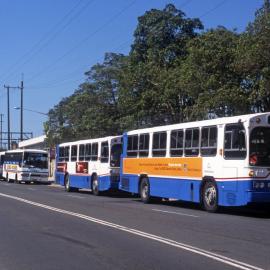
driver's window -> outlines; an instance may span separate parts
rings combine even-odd
[[[224,158],[227,159],[244,159],[246,156],[247,151],[246,150],[246,140],[245,129],[242,123],[238,123],[236,124],[228,124],[225,126],[224,147]]]

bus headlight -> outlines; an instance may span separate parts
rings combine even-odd
[[[270,182],[266,181],[268,182],[262,181],[253,181],[253,189],[260,190],[262,190],[266,188],[270,188]]]
[[[260,183],[260,187],[262,190],[265,186],[265,183],[263,182]]]

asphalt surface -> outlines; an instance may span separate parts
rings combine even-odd
[[[270,269],[270,210],[267,206],[252,208],[222,209],[220,213],[212,214],[201,210],[197,205],[178,202],[165,202],[158,204],[144,204],[137,198],[124,193],[120,193],[97,197],[92,195],[90,191],[85,191],[66,193],[62,187],[57,186],[14,184],[0,181],[0,270],[65,269],[203,269]]]

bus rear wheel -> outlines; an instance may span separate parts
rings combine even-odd
[[[143,178],[141,181],[140,186],[140,196],[143,203],[149,203],[151,202],[150,191],[150,187],[149,180],[147,178]]]
[[[216,183],[213,181],[209,181],[205,182],[202,188],[202,201],[203,207],[206,211],[211,212],[216,212],[218,209],[218,193]]]
[[[68,174],[65,176],[64,187],[65,185],[65,191],[67,192],[71,192],[72,190],[71,186],[70,185],[70,178]]]
[[[98,196],[100,195],[99,186],[98,178],[97,175],[94,175],[93,177],[91,186],[92,192],[93,195]]]

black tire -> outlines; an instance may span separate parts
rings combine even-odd
[[[11,181],[8,174],[6,176],[6,182],[8,183],[12,182]]]
[[[102,195],[101,194],[101,193],[99,189],[99,187],[98,176],[96,175],[95,174],[92,178],[91,184],[92,194],[96,196]]]
[[[213,181],[206,181],[203,186],[202,189],[202,205],[205,210],[209,212],[216,212],[218,209],[218,192],[216,183]]]
[[[68,174],[65,176],[64,185],[66,193],[67,192],[71,192],[73,190],[70,185],[70,178]]]
[[[14,183],[19,184],[20,183],[17,178],[17,173],[15,177]]]
[[[143,203],[149,203],[151,202],[150,189],[150,184],[148,179],[147,178],[143,178],[141,181],[140,186],[140,197]]]

